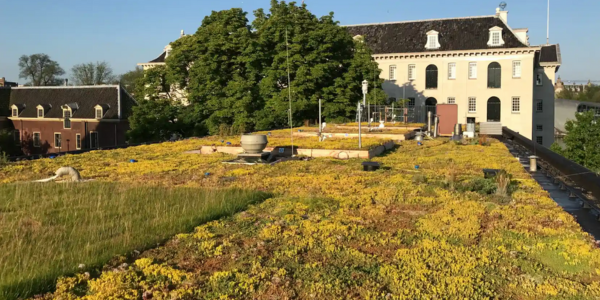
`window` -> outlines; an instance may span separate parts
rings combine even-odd
[[[543,131],[543,125],[538,125],[540,124],[536,125],[536,131]]]
[[[389,80],[396,80],[396,65],[390,65],[389,70]]]
[[[66,118],[71,118],[71,111],[67,109],[64,109],[63,112],[63,118],[68,119]]]
[[[468,73],[469,79],[476,79],[477,77],[477,63],[475,62],[470,62],[469,65],[469,69]]]
[[[543,70],[539,69],[538,69],[536,73],[536,85],[538,86],[542,86],[543,84],[543,75],[542,77]]]
[[[425,48],[428,49],[439,49],[440,47],[439,41],[438,36],[439,38],[439,33],[436,31],[432,30],[432,31],[427,32],[427,43]]]
[[[456,79],[456,63],[449,63],[448,66],[448,79]]]
[[[36,147],[41,147],[41,136],[40,132],[34,132],[33,135],[33,146]]]
[[[18,117],[18,108],[13,107],[12,110],[12,117]]]
[[[495,47],[504,45],[504,42],[502,38],[502,34],[503,28],[496,26],[492,28],[490,28],[490,34],[488,42],[488,46]]]
[[[426,89],[436,89],[438,86],[438,68],[434,65],[429,65],[426,69]]]
[[[543,145],[543,137],[541,136],[536,136],[536,142],[541,145]]]
[[[488,69],[488,88],[501,88],[501,68],[500,64],[496,62],[493,62],[489,64]]]
[[[448,104],[455,104],[455,97],[448,97]]]
[[[521,61],[513,61],[513,78],[521,78]]]
[[[90,148],[98,148],[99,146],[98,136],[98,132],[90,132]]]
[[[416,78],[416,66],[414,64],[410,64],[409,66],[408,64],[408,79],[411,80],[415,80]]]
[[[543,112],[543,101],[541,100],[537,100],[536,105],[536,112]]]
[[[476,98],[474,97],[469,97],[468,102],[468,110],[471,114],[472,113],[476,112]]]
[[[71,129],[71,122],[69,118],[65,118],[63,122],[63,128],[66,129]]]
[[[37,117],[39,118],[43,118],[44,116],[44,109],[40,107],[37,110]]]
[[[76,134],[76,149],[79,150],[81,149],[81,134]]]
[[[520,97],[513,97],[512,100],[512,111],[513,113],[517,113],[520,112]]]
[[[414,97],[409,97],[408,100],[409,98],[408,105],[410,107],[414,107],[416,103],[416,101]]]
[[[54,147],[57,148],[61,148],[62,146],[62,142],[61,133],[54,133]]]
[[[21,139],[20,132],[19,130],[15,130],[14,132],[13,130],[13,138],[15,142],[16,145],[20,145]]]
[[[102,119],[103,115],[103,112],[102,108],[98,107],[97,107],[95,111],[95,118],[98,119]]]

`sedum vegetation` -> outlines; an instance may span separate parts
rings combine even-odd
[[[190,232],[183,231],[162,246],[144,252],[138,256],[109,263],[100,275],[90,272],[59,278],[55,291],[39,298],[44,299],[441,299],[592,299],[600,297],[600,252],[589,235],[583,232],[572,216],[561,209],[510,154],[502,143],[492,141],[489,146],[456,144],[443,141],[425,141],[423,147],[409,141],[377,160],[385,167],[375,172],[362,172],[361,160],[318,159],[257,166],[221,164],[229,155],[190,155],[182,152],[197,147],[198,139],[179,142],[145,146],[12,164],[2,169],[1,180],[10,182],[51,172],[56,166],[67,164],[80,168],[83,176],[92,176],[101,181],[168,185],[175,188],[190,187],[244,188],[271,192],[273,197],[238,214],[199,226]],[[500,179],[483,179],[482,168],[505,169]],[[138,158],[139,164],[127,163],[128,158]]]

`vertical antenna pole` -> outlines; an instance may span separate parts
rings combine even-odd
[[[547,45],[549,45],[549,35],[550,19],[550,0],[548,0],[547,13]]]
[[[323,99],[319,98],[319,141],[321,141],[322,137],[322,117],[321,110],[322,100]]]
[[[289,109],[289,120],[290,130],[291,142],[292,158],[294,155],[293,132],[292,112],[291,93],[291,82],[290,75],[289,54],[288,33],[288,31],[286,27],[286,55],[287,67],[288,87]]]

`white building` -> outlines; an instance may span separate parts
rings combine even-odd
[[[550,146],[554,139],[554,89],[555,75],[561,63],[560,45],[529,46],[528,29],[512,29],[507,22],[508,12],[497,9],[496,14],[489,16],[371,24],[347,26],[348,31],[356,38],[362,38],[373,51],[373,56],[383,71],[380,76],[385,80],[383,88],[391,99],[410,99],[409,104],[415,106],[434,105],[443,103],[457,104],[458,123],[498,122],[545,146]]]

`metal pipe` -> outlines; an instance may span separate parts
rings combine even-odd
[[[322,129],[322,116],[321,112],[322,99],[319,99],[319,141],[321,141]]]
[[[537,172],[537,156],[529,156],[530,162],[530,172]]]
[[[428,117],[427,122],[428,122],[427,125],[427,135],[430,136],[431,134],[431,118],[432,114],[431,111],[428,111],[427,114],[427,119]]]
[[[358,106],[358,119],[359,136],[359,149],[363,148],[362,147],[361,129],[361,125],[362,121],[361,116],[361,105],[359,101]]]
[[[437,138],[438,132],[438,116],[436,115],[434,119],[434,134],[433,132],[434,138]]]

